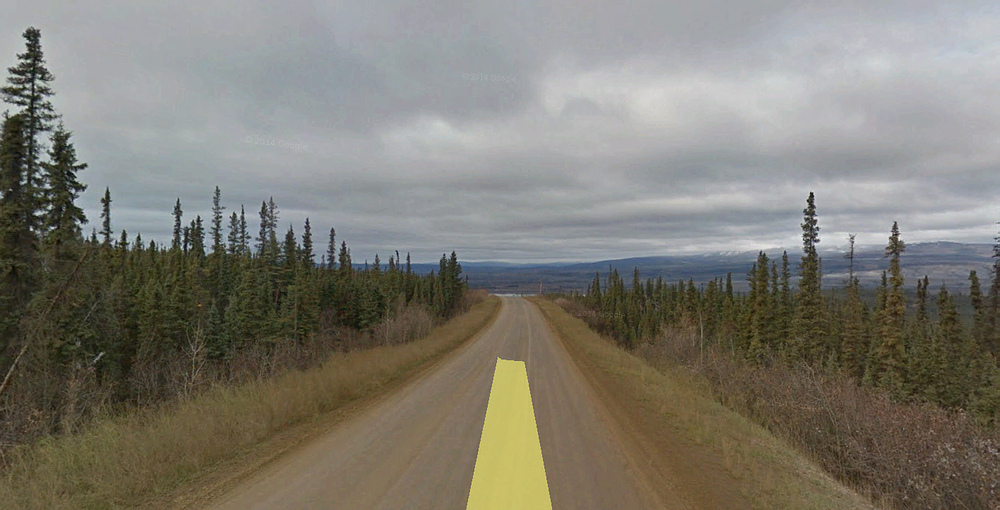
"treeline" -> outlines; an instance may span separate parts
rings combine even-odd
[[[731,273],[697,287],[693,281],[665,282],[660,278],[641,280],[636,268],[629,288],[615,269],[603,279],[597,273],[587,293],[574,297],[590,309],[587,319],[596,330],[611,335],[629,349],[654,338],[667,326],[693,329],[702,345],[726,348],[737,358],[756,364],[805,362],[823,369],[845,373],[865,385],[886,391],[896,399],[927,401],[973,413],[985,423],[1000,420],[1000,371],[996,365],[1000,352],[1000,236],[995,240],[992,282],[984,293],[977,271],[970,271],[968,292],[975,313],[971,321],[961,320],[953,296],[945,286],[933,290],[926,276],[916,282],[916,299],[909,304],[903,292],[905,282],[900,268],[905,248],[897,223],[893,223],[885,252],[888,262],[872,305],[861,298],[861,286],[853,271],[854,235],[849,236],[850,275],[842,297],[822,293],[820,274],[821,261],[815,246],[820,242],[815,196],[810,192],[802,221],[803,254],[797,269],[797,280],[794,287],[787,252],[775,260],[762,251],[746,276],[749,292],[734,293]],[[931,314],[932,301],[938,314]]]
[[[279,232],[279,210],[273,199],[260,204],[258,233],[252,236],[243,207],[226,216],[219,187],[214,189],[211,217],[186,221],[179,198],[173,210],[173,236],[166,246],[112,229],[112,195],[105,189],[99,227],[86,239],[82,230],[88,219],[75,201],[86,188],[77,175],[88,166],[78,161],[70,133],[61,123],[50,102],[52,74],[45,68],[38,29],[30,28],[24,32],[27,47],[2,88],[3,100],[14,108],[4,113],[0,141],[0,370],[0,424],[0,447],[56,430],[81,416],[83,401],[94,408],[125,403],[145,404],[171,397],[213,368],[221,380],[249,350],[257,354],[254,364],[274,364],[273,352],[296,350],[296,355],[317,357],[317,336],[330,341],[375,334],[378,326],[402,314],[421,324],[448,317],[461,307],[466,286],[455,252],[441,258],[438,271],[419,276],[412,270],[409,253],[403,262],[397,250],[385,266],[377,254],[373,264],[356,269],[345,241],[337,245],[336,232],[331,227],[324,250],[315,246],[309,218],[298,235],[291,224],[283,235]],[[405,332],[392,338],[405,341],[428,328],[404,324]]]

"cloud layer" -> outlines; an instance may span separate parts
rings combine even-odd
[[[995,36],[1000,12],[991,2],[867,1],[839,2],[642,2],[581,1],[388,2],[293,5],[224,1],[62,3],[46,0],[16,5],[0,22],[0,54],[11,66],[24,45],[19,35],[29,24],[39,27],[57,93],[54,103],[75,136],[79,156],[91,165],[82,177],[90,186],[82,201],[93,220],[105,185],[113,191],[115,228],[163,241],[169,234],[173,201],[179,196],[189,216],[208,213],[213,186],[218,185],[230,210],[244,203],[253,225],[262,200],[274,196],[284,228],[309,216],[318,236],[334,226],[359,260],[398,249],[428,261],[453,248],[466,260],[578,260],[796,245],[805,195],[816,191],[824,245],[843,245],[848,232],[857,232],[860,244],[883,244],[892,221],[898,220],[906,240],[992,241],[1000,214],[1000,44]]]

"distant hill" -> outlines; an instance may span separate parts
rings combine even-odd
[[[463,272],[468,275],[470,286],[489,289],[493,293],[538,293],[540,281],[543,291],[584,291],[599,270],[604,277],[610,267],[615,268],[630,282],[633,268],[639,268],[641,278],[661,276],[667,281],[692,278],[698,284],[733,272],[734,287],[739,291],[747,288],[745,278],[757,257],[757,251],[746,251],[695,255],[642,257],[579,263],[517,264],[490,262],[462,262]],[[903,272],[909,286],[915,285],[916,279],[927,275],[931,281],[931,288],[936,289],[943,281],[952,289],[962,292],[967,292],[969,270],[976,269],[985,283],[990,279],[992,245],[948,242],[909,243],[902,259]],[[858,248],[855,255],[855,272],[865,286],[877,284],[883,270],[889,266],[881,248]],[[820,252],[825,287],[842,285],[847,278],[848,262],[841,251]],[[794,276],[800,256],[800,248],[787,249]],[[777,260],[780,264],[781,250],[765,250],[769,257]]]

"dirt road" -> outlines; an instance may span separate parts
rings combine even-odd
[[[214,509],[466,509],[497,358],[525,361],[552,507],[557,509],[686,508],[684,501],[665,501],[662,485],[655,491],[642,471],[626,452],[606,409],[534,305],[520,298],[506,298],[498,319],[478,337],[445,359],[440,365],[367,410],[336,427],[327,434],[279,459],[216,502]]]

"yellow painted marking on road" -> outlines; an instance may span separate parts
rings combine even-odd
[[[488,403],[483,431],[474,470],[467,510],[520,509],[551,509],[551,504],[530,393],[525,363],[521,361],[511,361],[498,358]]]

